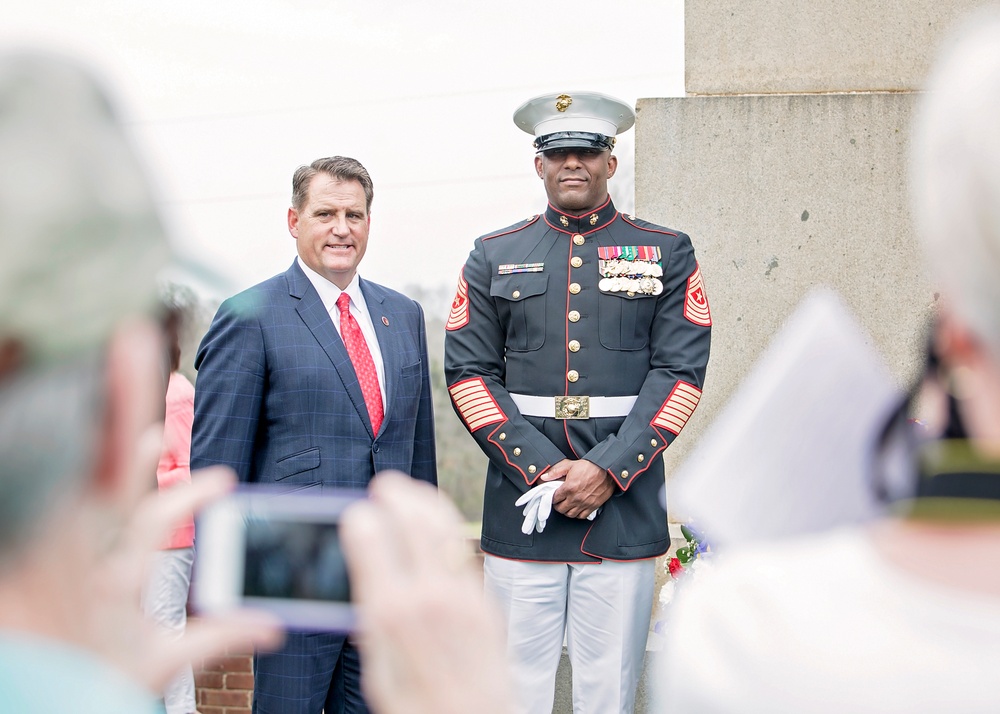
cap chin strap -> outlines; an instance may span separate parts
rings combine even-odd
[[[535,139],[533,145],[537,151],[544,151],[565,148],[589,148],[603,150],[610,150],[614,148],[616,138],[593,132],[571,131],[564,131],[544,135]]]

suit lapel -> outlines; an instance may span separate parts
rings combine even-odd
[[[392,412],[392,401],[396,393],[397,381],[400,368],[400,351],[394,331],[395,327],[385,309],[385,293],[377,285],[361,279],[360,284],[379,345],[383,363],[385,382],[385,417],[383,421],[383,428],[388,421]]]
[[[296,311],[316,339],[331,361],[359,415],[369,432],[374,437],[364,397],[352,363],[343,342],[317,292],[304,274],[296,261],[286,273],[289,286],[289,293],[292,297],[297,298]]]

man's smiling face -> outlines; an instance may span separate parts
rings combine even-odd
[[[288,213],[288,225],[290,233],[296,239],[297,253],[306,265],[343,290],[353,278],[367,248],[370,222],[364,189],[357,180],[342,181],[321,171],[311,179],[306,200],[300,208],[290,207]]]
[[[608,196],[607,183],[617,168],[617,158],[606,150],[582,148],[566,148],[542,152],[535,157],[535,166],[539,177],[543,179],[548,199],[552,205],[563,212],[578,215],[597,208],[604,203]]]

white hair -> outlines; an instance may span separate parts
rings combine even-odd
[[[1000,6],[975,14],[945,49],[930,76],[914,125],[911,156],[911,194],[918,235],[923,242],[931,274],[946,296],[958,317],[987,345],[1000,362]]]

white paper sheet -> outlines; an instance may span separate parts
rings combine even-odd
[[[808,295],[794,312],[671,481],[669,495],[671,511],[690,516],[714,546],[797,535],[870,518],[882,511],[870,487],[873,444],[888,414],[902,396],[885,365],[840,297],[824,288]]]

